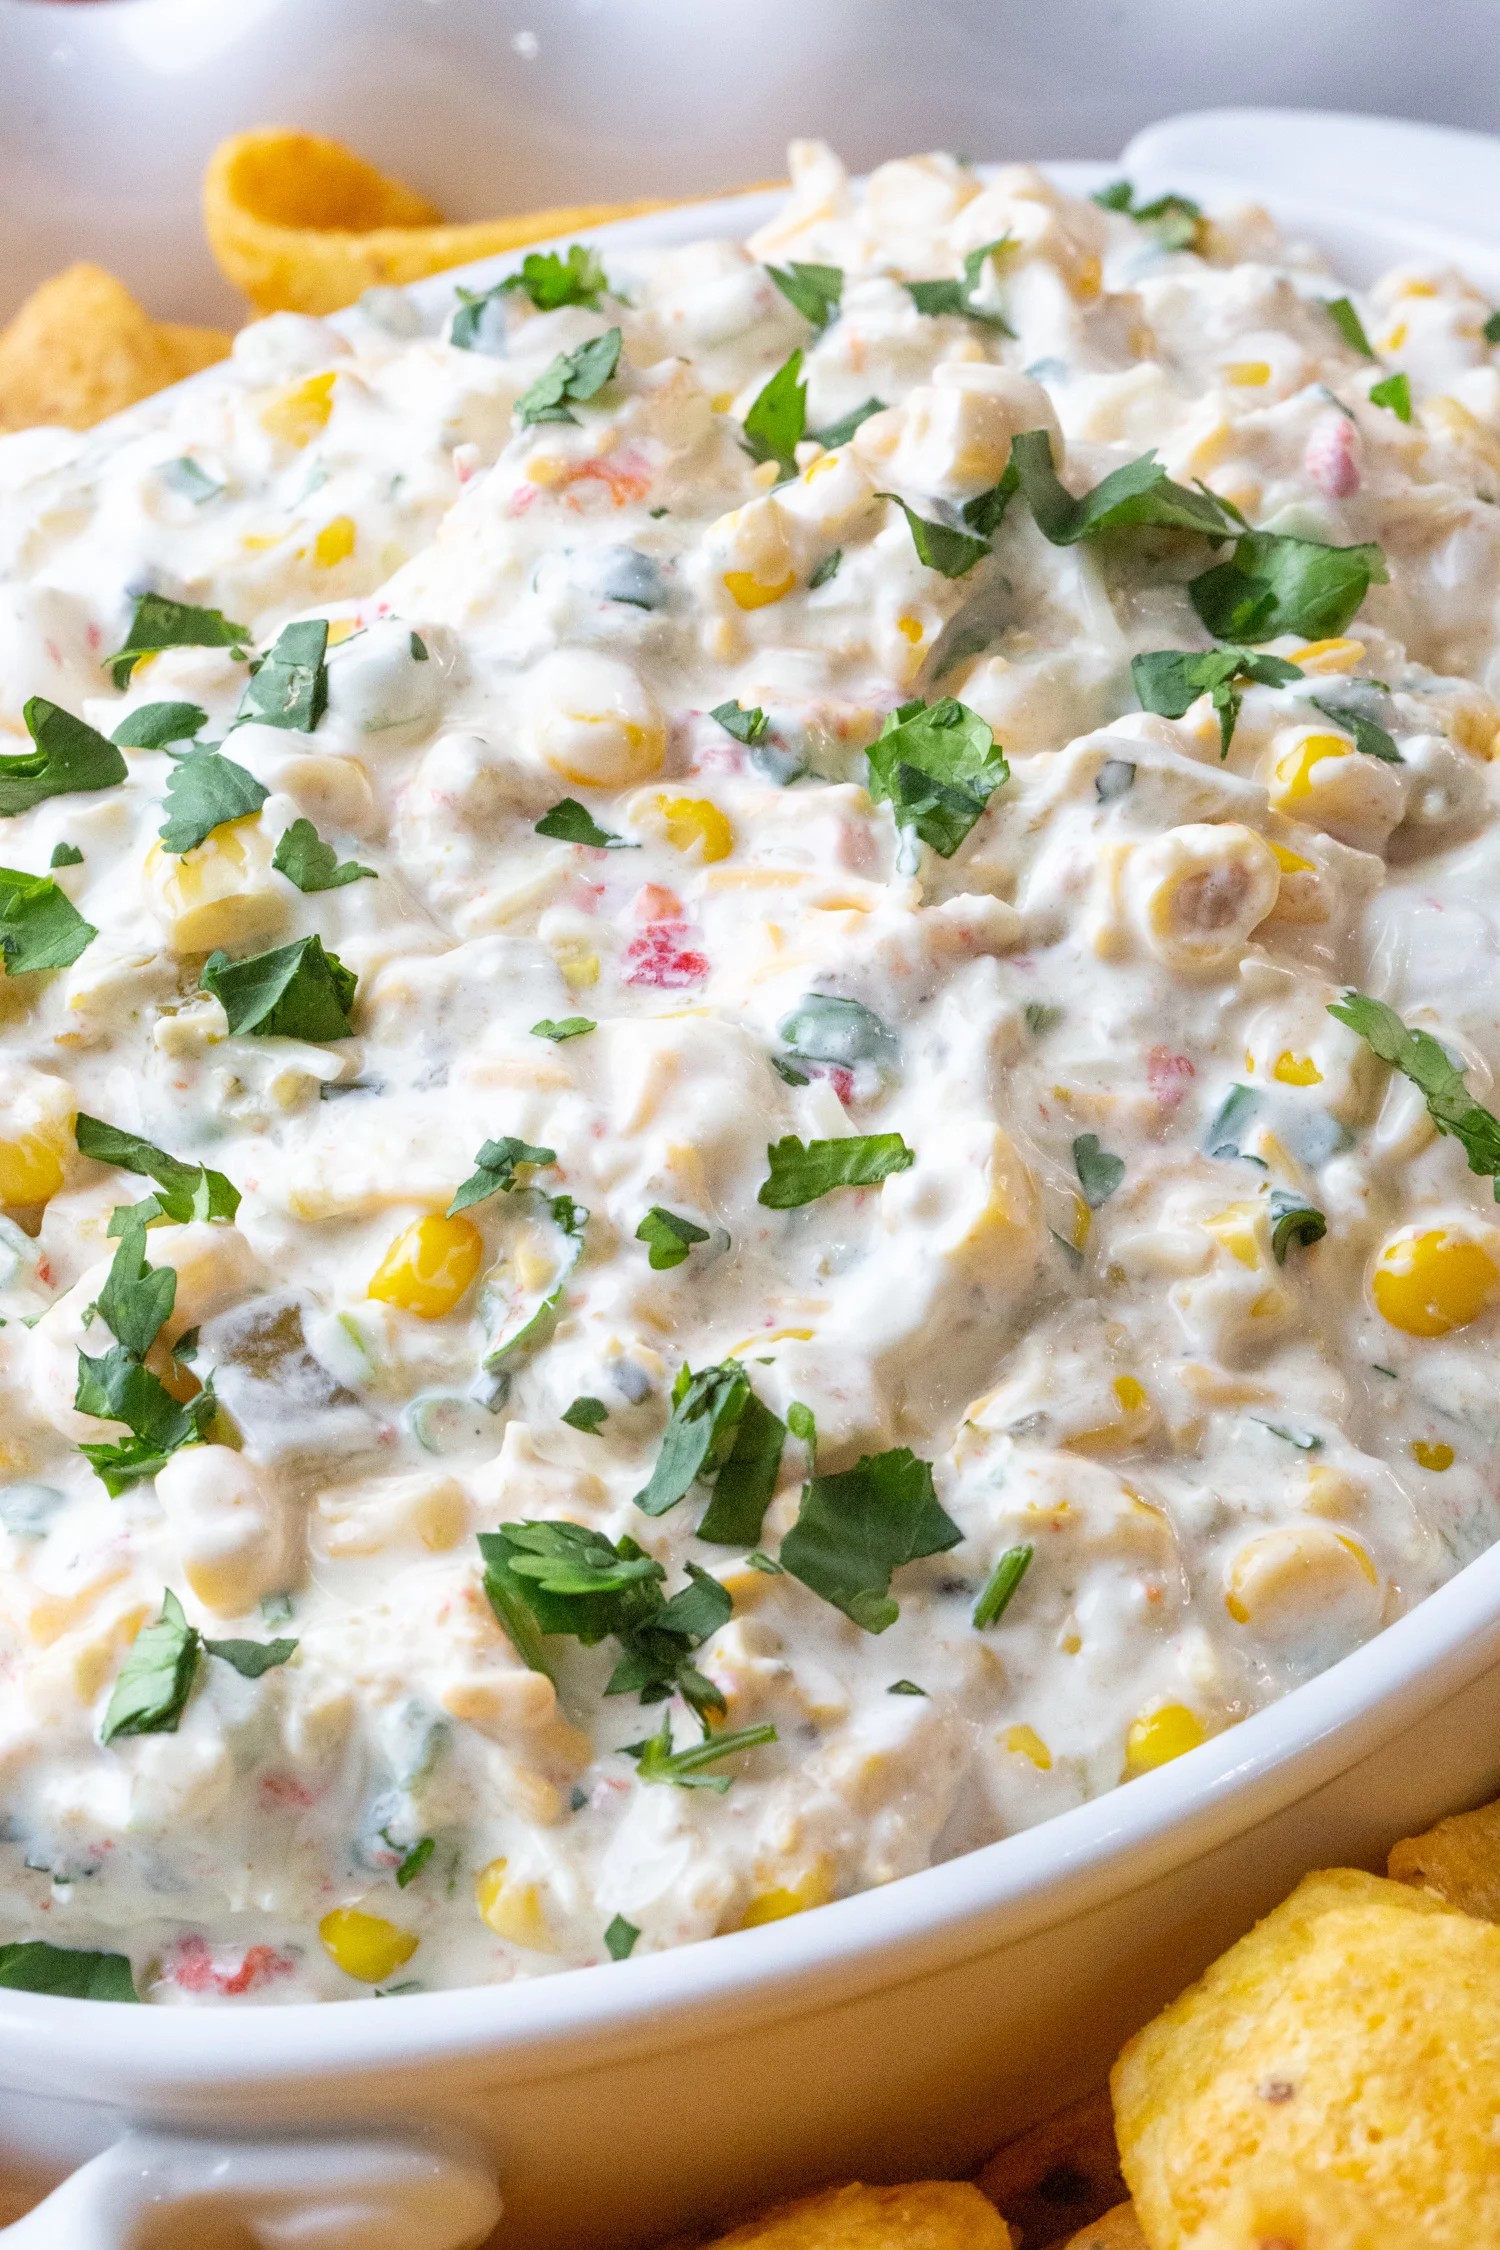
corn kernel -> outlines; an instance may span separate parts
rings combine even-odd
[[[1408,1226],[1383,1247],[1370,1287],[1376,1309],[1391,1326],[1409,1334],[1433,1337],[1470,1324],[1500,1295],[1500,1273],[1483,1245],[1442,1228],[1422,1229]]]
[[[0,1204],[11,1207],[23,1207],[45,1203],[62,1188],[65,1172],[63,1153],[58,1142],[44,1134],[24,1131],[11,1138],[0,1140]]]
[[[531,1951],[554,1952],[556,1948],[548,1928],[536,1885],[507,1880],[508,1861],[501,1856],[487,1865],[475,1879],[475,1900],[481,1918],[494,1933]]]
[[[344,617],[331,620],[328,627],[327,646],[331,648],[339,645],[356,634],[360,629],[357,619],[353,617]]]
[[[1288,848],[1268,839],[1272,851],[1283,873],[1293,873],[1307,871],[1312,868],[1313,863]],[[1253,1071],[1253,1061],[1248,1065]]]
[[[172,951],[186,954],[207,952],[217,947],[249,944],[278,930],[286,918],[286,895],[272,871],[272,843],[256,813],[218,825],[200,845],[179,856],[165,851],[160,843],[152,843],[142,867],[149,898]]]
[[[1222,369],[1225,380],[1235,387],[1259,387],[1267,385],[1271,379],[1271,365],[1264,361],[1243,361],[1226,364]]]
[[[768,1888],[751,1899],[740,1920],[739,1927],[745,1929],[761,1926],[827,1904],[831,1895],[828,1864],[820,1862],[807,1869],[792,1885]]]
[[[795,573],[789,572],[783,580],[769,586],[761,583],[751,571],[732,571],[724,574],[724,585],[738,607],[743,611],[752,611],[778,602],[793,590],[796,582]]]
[[[1206,1731],[1197,1716],[1182,1704],[1164,1706],[1133,1721],[1127,1736],[1127,1773],[1133,1775],[1159,1767],[1197,1747],[1206,1739]]]
[[[1379,345],[1380,351],[1388,353],[1399,351],[1406,342],[1408,335],[1408,325],[1404,322],[1398,322]]]
[[[352,518],[344,514],[333,519],[318,533],[314,546],[315,559],[320,568],[332,568],[352,554],[356,541],[356,528]]]
[[[324,1916],[319,1925],[319,1936],[328,1954],[338,1967],[357,1980],[373,1985],[382,1982],[413,1956],[420,1942],[417,1936],[378,1916],[370,1915],[356,1908],[338,1908]]]
[[[1080,1251],[1084,1250],[1089,1239],[1092,1223],[1092,1213],[1083,1195],[1075,1194],[1073,1198],[1074,1209],[1071,1236],[1073,1247]]]
[[[1323,760],[1344,758],[1354,754],[1352,744],[1342,736],[1315,733],[1304,737],[1278,759],[1274,771],[1276,791],[1272,802],[1282,804],[1303,799],[1310,795],[1314,786],[1314,770]]]
[[[397,1306],[427,1320],[442,1318],[456,1307],[478,1272],[484,1246],[478,1229],[467,1218],[432,1215],[414,1222],[392,1243],[368,1288],[367,1296]]]
[[[1323,1083],[1323,1075],[1311,1058],[1294,1056],[1290,1051],[1284,1051],[1278,1058],[1273,1068],[1272,1076],[1279,1083],[1300,1087]]]
[[[558,965],[565,983],[573,990],[588,989],[597,983],[600,971],[599,956],[595,953],[569,954],[559,958]]]
[[[1453,1448],[1445,1443],[1430,1443],[1416,1439],[1410,1449],[1412,1456],[1423,1469],[1433,1473],[1442,1473],[1452,1466],[1455,1456]]]
[[[897,630],[914,646],[922,640],[924,630],[920,621],[913,616],[905,615],[897,619]]]
[[[1114,1380],[1112,1387],[1115,1395],[1123,1411],[1127,1414],[1137,1414],[1145,1410],[1148,1404],[1148,1396],[1144,1387],[1135,1377],[1121,1376]]]
[[[1256,1224],[1260,1208],[1251,1202],[1228,1206],[1224,1211],[1203,1222],[1205,1228],[1239,1263],[1252,1270],[1261,1264],[1261,1248]]]
[[[1103,274],[1102,263],[1098,256],[1090,255],[1082,260],[1074,279],[1074,294],[1082,300],[1089,300],[1101,292]]]
[[[719,807],[707,799],[672,798],[662,795],[655,799],[656,808],[665,822],[668,841],[674,848],[685,853],[700,845],[704,862],[715,862],[727,858],[734,848],[735,836],[731,823]]]
[[[1009,1728],[1004,1737],[1004,1746],[1008,1752],[1026,1757],[1039,1771],[1050,1771],[1053,1763],[1051,1751],[1031,1726],[1024,1724]]]
[[[1296,655],[1296,661],[1304,671],[1311,669],[1320,673],[1351,671],[1366,654],[1365,644],[1357,639],[1337,637],[1307,643]]]
[[[332,370],[311,377],[280,392],[263,411],[260,418],[262,428],[270,435],[298,448],[304,447],[326,426],[332,411],[332,392],[337,372]]]

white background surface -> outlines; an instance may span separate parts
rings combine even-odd
[[[857,170],[914,147],[944,146],[977,159],[1114,154],[1151,119],[1196,108],[1263,103],[1404,115],[1490,130],[1500,127],[1500,0],[420,0],[102,0],[90,6],[0,0],[0,319],[41,277],[83,254],[114,267],[162,317],[233,320],[239,308],[210,262],[197,217],[203,160],[223,135],[253,123],[289,123],[332,133],[409,179],[455,218],[578,199],[704,193],[780,175],[789,134],[825,134]]]

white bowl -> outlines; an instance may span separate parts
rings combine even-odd
[[[483,2236],[504,2196],[503,2242],[544,2250],[647,2242],[729,2208],[824,2179],[964,2172],[1006,2135],[1098,2082],[1122,2040],[1313,1865],[1381,1865],[1391,1840],[1500,1788],[1500,1550],[1492,1550],[1382,1635],[1325,1674],[1176,1763],[1063,1816],[922,1874],[793,1920],[662,1955],[515,1984],[406,1997],[398,2005],[142,2010],[0,1992],[0,2158],[46,2182],[85,2157],[94,2161],[0,2240],[23,2250],[125,2250],[142,2211],[207,2197],[265,2227],[256,2240],[326,2250],[450,2250]],[[1494,206],[1500,143],[1346,118],[1331,201],[1300,116],[1237,112],[1155,128],[1122,161],[1140,182],[1227,197],[1244,187],[1366,272],[1420,244],[1500,284],[1500,253],[1445,219],[1434,182],[1450,178]],[[636,241],[757,223],[766,198],[629,223]],[[452,290],[448,275],[419,286],[429,299]]]

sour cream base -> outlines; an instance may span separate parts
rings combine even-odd
[[[1399,271],[1359,302],[1377,365],[1324,309],[1339,284],[1252,211],[1205,222],[1186,251],[1015,166],[987,180],[941,156],[887,164],[856,192],[827,150],[800,146],[787,210],[758,237],[641,257],[593,307],[492,299],[461,349],[380,296],[340,328],[278,315],[150,424],[0,443],[0,748],[29,751],[22,707],[42,696],[109,736],[145,705],[186,701],[267,796],[183,855],[161,842],[172,757],[127,747],[127,779],[0,821],[0,865],[53,880],[97,933],[70,966],[0,982],[0,1445],[0,1939],[127,1954],[141,1998],[180,2005],[500,1981],[710,1937],[888,1881],[1074,1805],[1222,1730],[1375,1633],[1495,1538],[1493,1348],[1500,1228],[1489,1184],[1328,1004],[1353,984],[1439,1037],[1482,1103],[1500,1054],[1493,974],[1500,384],[1480,299],[1453,273]],[[1054,546],[1014,499],[986,556],[954,578],[923,563],[903,508],[953,529],[1036,429],[1076,494],[1148,448],[1273,533],[1382,548],[1389,573],[1342,635],[1261,643],[1302,677],[1244,689],[1228,757],[1206,695],[1175,721],[1138,710],[1131,656],[1209,645],[1185,588],[1224,549],[1150,529]],[[686,1703],[606,1694],[620,1646],[550,1633],[537,1670],[487,1599],[477,1534],[553,1519],[639,1543],[673,1596],[709,1571],[734,1607],[692,1656],[731,1728],[776,1734],[708,1769],[726,1791],[644,1779],[637,1747],[667,1719],[678,1752],[702,1732]],[[234,1183],[236,1217],[151,1225],[145,1256],[178,1278],[152,1362],[185,1395],[212,1376],[218,1419],[113,1498],[78,1448],[126,1434],[76,1405],[80,1356],[105,1353],[111,1214],[152,1184],[76,1151],[80,1111]],[[902,1446],[927,1463],[958,1542],[893,1570],[894,1623],[871,1633],[775,1562],[805,1483]],[[737,1364],[790,1435],[756,1550],[698,1538],[708,1488],[643,1514],[680,1370]],[[1011,773],[947,859],[871,798],[866,754],[888,712],[949,694],[993,728]],[[262,655],[290,619],[327,618],[326,711],[309,731],[236,719],[248,670],[233,648],[168,647],[114,690],[106,666],[147,589],[242,622]],[[358,979],[348,1039],[237,1034],[203,980],[215,948],[237,961],[315,935]],[[102,1738],[123,1665],[170,1592],[207,1641],[297,1642],[258,1677],[202,1652],[174,1728]],[[910,1165],[784,1211],[760,1201],[771,1144],[899,1134]],[[793,478],[745,451],[745,416],[798,349],[811,433],[881,402],[843,443],[800,442]],[[514,412],[552,362],[618,327],[619,368],[563,422]],[[274,863],[298,820],[367,874],[305,892]],[[506,1137],[554,1154],[448,1218],[482,1148]],[[817,329],[767,271],[838,267],[837,313]],[[653,1209],[690,1223],[684,1259],[654,1268],[638,1229]],[[1032,1549],[999,1621],[973,1621],[1001,1557]],[[906,283],[962,275],[968,311],[921,311]],[[1277,1243],[1275,1196],[1320,1213],[1326,1235]],[[537,832],[569,798],[612,843]],[[1352,714],[1390,736],[1401,762],[1360,753]],[[1368,393],[1406,372],[1411,420]]]

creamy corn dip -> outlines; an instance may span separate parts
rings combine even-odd
[[[0,1982],[172,2004],[349,1996],[512,1979],[713,1937],[887,1882],[1075,1806],[1218,1734],[1379,1631],[1496,1537],[1496,963],[1500,376],[1484,301],[1454,272],[1403,269],[1354,297],[1258,212],[1063,195],[1035,170],[917,157],[853,187],[828,149],[798,145],[786,209],[751,242],[529,258],[512,282],[452,295],[440,324],[389,292],[326,324],[282,314],[245,330],[228,364],[113,427],[0,443],[0,1567]]]

